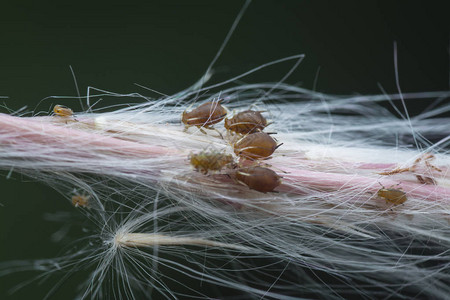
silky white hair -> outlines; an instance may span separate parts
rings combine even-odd
[[[54,187],[70,200],[73,195],[83,195],[88,201],[87,207],[74,208],[71,214],[82,215],[90,221],[90,234],[74,252],[61,257],[32,262],[9,262],[2,265],[2,275],[23,270],[35,270],[47,275],[54,272],[68,274],[86,270],[91,274],[79,288],[81,298],[137,298],[158,294],[167,298],[189,296],[204,298],[218,296],[202,290],[202,284],[224,287],[243,297],[291,298],[314,297],[340,298],[355,295],[367,298],[408,298],[419,295],[442,298],[449,294],[449,210],[450,192],[448,147],[450,138],[447,126],[449,119],[441,116],[449,111],[450,105],[441,105],[418,116],[397,118],[381,103],[448,97],[449,92],[364,96],[331,96],[282,83],[234,84],[235,79],[200,89],[200,83],[176,95],[153,99],[137,94],[123,95],[90,88],[89,101],[99,98],[118,97],[126,101],[133,98],[143,101],[122,107],[76,112],[72,117],[42,116],[23,117],[2,115],[0,168],[21,173]],[[196,126],[185,129],[181,122],[181,113],[205,102],[220,99],[231,115],[253,107],[274,122],[266,128],[282,146],[267,160],[257,163],[271,168],[282,177],[282,185],[270,193],[257,192],[232,180],[233,169],[229,168],[207,175],[194,171],[188,160],[189,154],[211,149],[230,154],[239,162],[233,148],[235,136],[223,128],[223,122],[201,132]],[[403,190],[408,200],[400,205],[391,204],[377,193],[381,189]],[[300,55],[286,59],[302,60]]]
[[[206,298],[216,297],[293,299],[310,298],[340,299],[355,296],[366,299],[427,297],[446,298],[450,293],[450,232],[449,227],[450,205],[449,104],[444,102],[450,95],[448,91],[405,94],[391,94],[347,96],[329,95],[285,83],[286,79],[303,59],[304,55],[296,55],[270,62],[223,82],[208,85],[212,67],[248,5],[247,1],[216,56],[201,79],[191,87],[176,94],[153,98],[138,93],[121,94],[89,87],[85,97],[76,97],[88,108],[71,116],[49,115],[48,111],[19,112],[0,115],[0,170],[19,173],[53,187],[70,202],[73,196],[82,197],[86,203],[77,202],[73,210],[45,216],[50,220],[82,225],[86,235],[60,257],[31,261],[4,262],[0,264],[0,277],[27,270],[39,273],[29,281],[47,280],[56,283],[46,296],[53,296],[79,273],[87,275],[76,281],[77,299]],[[274,192],[260,193],[234,181],[234,169],[230,166],[206,175],[195,171],[188,158],[191,153],[212,150],[232,155],[238,167],[245,164],[233,151],[237,136],[225,130],[222,121],[211,128],[183,127],[180,114],[206,102],[219,100],[228,110],[228,118],[243,110],[260,110],[271,123],[266,129],[281,145],[269,159],[251,163],[270,168],[282,176],[282,183]],[[291,70],[278,82],[246,83],[241,82],[248,75],[281,62],[294,62]],[[429,108],[417,116],[410,116],[406,110],[412,101],[431,101]],[[403,193],[406,202],[396,205],[388,195]],[[110,104],[113,97],[118,104],[98,109],[98,100]],[[72,97],[51,97],[52,101],[68,103]],[[12,291],[28,286],[27,282],[16,286]]]

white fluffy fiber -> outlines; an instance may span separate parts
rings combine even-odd
[[[311,297],[339,298],[355,295],[365,298],[397,298],[424,297],[445,298],[449,293],[449,217],[450,189],[448,168],[450,164],[448,118],[438,117],[450,109],[446,104],[416,117],[399,119],[379,104],[385,100],[404,101],[448,97],[449,92],[379,96],[329,96],[282,83],[240,84],[228,83],[204,88],[208,93],[199,93],[198,85],[173,96],[150,99],[137,94],[123,95],[90,89],[90,103],[99,97],[120,97],[123,102],[140,99],[141,103],[115,109],[81,112],[70,118],[55,116],[14,117],[2,115],[0,168],[24,174],[53,186],[69,199],[75,192],[89,197],[88,208],[74,208],[72,213],[90,220],[89,235],[79,243],[81,247],[65,256],[32,263],[12,262],[2,264],[2,274],[28,270],[68,275],[83,270],[91,274],[79,287],[79,295],[85,298],[139,298],[160,295],[170,298],[193,296],[203,298],[220,296],[221,289],[204,289],[203,285],[226,287],[243,297],[292,298]],[[185,108],[223,97],[223,104],[230,112],[253,108],[261,110],[274,123],[267,128],[282,145],[269,161],[263,161],[284,178],[276,193],[259,193],[230,180],[228,168],[216,174],[204,175],[194,171],[187,158],[190,153],[208,149],[220,150],[234,155],[230,135],[223,129],[223,122],[214,126],[225,138],[212,129],[205,134],[193,127],[184,132],[180,117]],[[381,186],[405,189],[408,199],[403,205],[392,205],[376,195]],[[392,175],[379,175],[380,172],[414,166],[414,161],[431,153],[434,159],[420,161],[414,170]],[[417,179],[416,174],[433,178],[436,184],[422,184]],[[440,138],[432,143],[427,136]],[[58,282],[64,285],[64,277]]]
[[[89,87],[86,97],[78,98],[89,108],[70,117],[53,116],[47,112],[0,114],[0,170],[19,173],[52,186],[70,201],[73,194],[88,198],[88,207],[75,207],[69,212],[51,215],[49,219],[82,226],[87,235],[60,257],[31,261],[4,262],[0,264],[0,275],[6,276],[23,271],[37,272],[30,282],[45,280],[55,282],[47,297],[57,296],[59,290],[76,281],[77,299],[224,298],[232,294],[234,299],[264,298],[285,299],[313,298],[340,299],[355,296],[365,299],[447,298],[450,293],[450,172],[450,140],[448,91],[408,94],[353,96],[327,95],[284,83],[286,77],[275,83],[241,83],[246,75],[280,62],[292,61],[294,70],[302,60],[303,54],[277,60],[221,83],[206,85],[212,67],[242,15],[243,9],[203,78],[190,88],[174,95],[152,98],[137,93],[124,95]],[[283,176],[282,183],[273,193],[259,193],[235,182],[230,168],[207,175],[194,171],[188,160],[189,154],[207,150],[222,151],[233,155],[233,137],[224,130],[222,121],[204,134],[195,126],[184,131],[180,113],[212,99],[222,99],[230,114],[251,108],[259,110],[273,123],[267,128],[282,146],[276,150],[271,159],[260,162]],[[408,200],[399,206],[388,203],[377,194],[381,188],[402,189]],[[408,116],[407,107],[415,101],[431,101],[430,109],[417,116]],[[104,103],[120,103],[101,109],[96,108],[101,98]],[[26,281],[11,289],[33,288]],[[62,97],[52,97],[53,101],[70,102]],[[395,115],[388,110],[396,107]]]

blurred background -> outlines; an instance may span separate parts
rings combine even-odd
[[[131,3],[109,1],[103,4],[75,1],[12,1],[2,3],[0,25],[0,94],[4,107],[0,108],[0,112],[7,113],[6,107],[14,111],[26,106],[29,110],[50,111],[54,104],[67,104],[75,110],[80,110],[77,101],[57,103],[54,99],[39,101],[48,96],[76,96],[77,92],[69,65],[73,68],[81,95],[85,95],[88,86],[120,93],[138,92],[150,96],[158,96],[133,84],[141,84],[166,94],[172,94],[193,84],[204,72],[220,47],[244,1],[146,1]],[[332,94],[380,94],[379,83],[389,93],[397,93],[395,82],[393,44],[397,42],[400,83],[402,93],[449,90],[449,20],[444,1],[293,1],[259,0],[250,5],[214,68],[215,72],[212,82],[218,82],[233,77],[269,61],[304,52],[306,58],[286,82]],[[44,221],[44,214],[74,209],[61,195],[46,186],[14,173],[7,179],[8,171],[1,171],[0,176],[0,261],[56,257],[64,246],[53,242],[51,236],[61,228],[61,223]],[[7,291],[13,286],[31,277],[31,273],[0,277],[0,299],[39,299],[44,297],[51,284],[35,285],[11,295]],[[245,82],[277,82],[293,66],[290,61],[244,78]],[[411,114],[418,114],[432,100],[422,100],[407,104]],[[73,299],[73,290],[63,288],[53,299]]]

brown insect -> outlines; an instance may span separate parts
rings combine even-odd
[[[407,199],[406,194],[403,190],[390,188],[389,189],[382,187],[377,193],[378,196],[386,200],[386,203],[391,203],[395,205],[403,204]]]
[[[89,200],[90,196],[82,195],[75,195],[71,197],[72,203],[75,207],[87,207],[89,203]]]
[[[73,115],[73,113],[72,109],[69,108],[61,105],[55,105],[53,111],[55,115],[63,117],[69,117]]]
[[[224,126],[227,130],[235,132],[241,134],[245,134],[254,133],[262,130],[268,125],[266,119],[262,115],[260,111],[245,110],[247,111],[240,112],[236,115],[230,119],[225,119],[225,123]]]
[[[257,166],[255,167],[241,168],[237,170],[235,174],[236,180],[245,184],[251,189],[264,193],[273,191],[277,187],[281,184],[281,177],[277,173],[270,169],[262,167]]]
[[[258,159],[265,159],[269,158],[272,154],[281,144],[277,145],[276,141],[268,134],[263,132],[257,132],[250,134],[246,135],[237,141],[234,145],[234,151],[236,155],[249,159],[253,160]]]
[[[203,127],[208,128],[212,125],[217,123],[223,120],[227,113],[226,109],[220,104],[221,100],[217,101],[207,102],[201,105],[189,112],[184,111],[182,115],[182,121],[186,126],[186,128],[192,126]]]
[[[189,157],[191,165],[197,170],[195,171],[200,171],[201,173],[206,174],[210,171],[219,171],[227,165],[229,164],[233,164],[234,162],[232,155],[218,152],[214,151],[208,152],[203,151],[197,154],[191,154]]]

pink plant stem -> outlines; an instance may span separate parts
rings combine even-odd
[[[397,181],[386,178],[376,178],[354,174],[333,173],[312,171],[301,169],[296,169],[283,167],[282,169],[288,173],[283,176],[283,180],[286,184],[276,190],[288,192],[305,192],[307,187],[309,189],[327,190],[331,191],[340,190],[362,191],[376,194],[382,185],[386,188],[402,188],[408,195],[426,200],[446,203],[450,203],[450,188],[435,185],[423,184],[401,181]]]
[[[87,146],[96,151],[106,152],[125,157],[149,158],[170,155],[174,157],[179,156],[179,152],[160,146],[151,145],[125,140],[96,133],[83,131],[78,129],[66,128],[44,122],[46,118],[23,118],[0,114],[0,145],[8,145],[12,146],[29,143],[47,145],[51,145],[59,149],[65,149],[57,153],[66,153],[75,156],[89,157],[89,152],[84,151]],[[375,194],[381,188],[380,184],[387,188],[399,185],[408,195],[426,200],[446,203],[450,203],[450,188],[441,186],[397,181],[384,177],[377,178],[356,174],[330,173],[282,166],[275,166],[287,172],[283,179],[284,184],[276,189],[279,191],[303,194],[309,189],[315,189],[323,191],[336,191],[340,190],[361,191]],[[354,166],[364,166],[374,170],[377,166],[383,169],[394,167],[392,164],[366,164],[362,163]],[[311,167],[314,161],[309,161]]]
[[[88,154],[82,151],[84,146],[96,147],[106,151],[121,155],[131,155],[144,158],[165,155],[170,153],[169,149],[162,147],[137,143],[103,135],[70,128],[65,128],[42,122],[36,118],[23,118],[0,114],[0,132],[2,140],[0,142],[2,145],[9,144],[15,144],[23,141],[46,145],[53,145],[56,147],[71,149],[75,148],[81,153]],[[9,136],[14,136],[13,140],[3,138]]]

